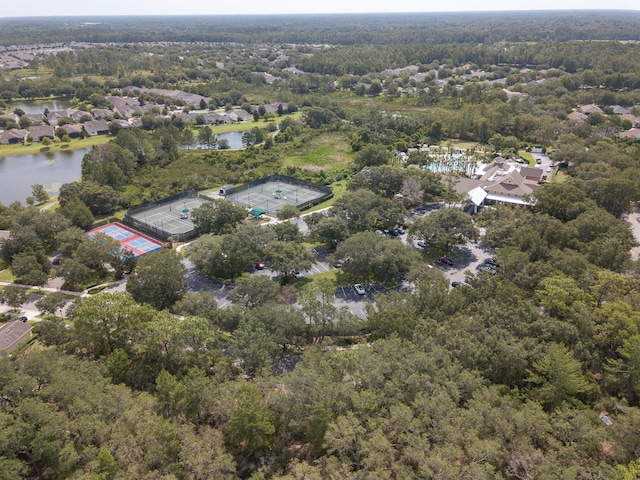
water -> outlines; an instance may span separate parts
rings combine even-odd
[[[58,99],[54,100],[38,101],[25,102],[27,101],[15,102],[9,105],[7,110],[12,112],[18,108],[22,109],[27,114],[34,114],[43,113],[46,107],[49,111],[66,110],[71,107],[71,101],[63,99],[63,100]]]
[[[226,133],[218,134],[215,136],[220,140],[225,139],[228,141],[230,149],[240,149],[244,148],[242,141],[242,137],[244,132],[230,132]],[[196,143],[195,146],[181,147],[183,149],[195,149],[193,148],[202,149],[206,149],[206,147]],[[197,142],[197,136],[196,139]]]
[[[71,182],[80,178],[82,159],[90,148],[72,150],[57,150],[53,152],[40,153],[0,158],[0,203],[7,205],[15,201],[20,201],[23,205],[26,204],[26,197],[31,195],[31,185],[41,183],[50,195],[57,194],[62,184]]]

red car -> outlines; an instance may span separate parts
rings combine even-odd
[[[453,260],[451,258],[447,257],[441,257],[437,260],[440,262],[449,266],[453,266],[454,264]]]

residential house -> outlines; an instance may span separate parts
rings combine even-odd
[[[587,115],[581,112],[573,112],[567,116],[568,119],[575,122],[583,122],[587,120]]]
[[[0,133],[0,144],[15,144],[24,143],[29,133],[29,131],[25,129],[11,129]]]
[[[113,116],[114,112],[110,110],[106,109],[95,109],[91,111],[92,115],[95,119],[111,119]]]
[[[30,125],[39,125],[43,123],[44,121],[44,115],[42,114],[26,114],[22,117],[25,118],[29,121]]]
[[[107,121],[103,119],[95,120],[86,122],[82,125],[85,131],[89,136],[105,135],[109,134],[109,127]]]
[[[594,104],[590,104],[588,105],[584,105],[579,107],[580,112],[584,113],[585,115],[589,115],[593,113],[597,113],[602,114],[604,113],[602,109],[598,106]]]
[[[640,118],[639,118],[632,114],[623,114],[621,117],[624,119],[628,120],[631,122],[632,128],[634,128],[640,126]]]
[[[230,123],[230,119],[224,115],[219,114],[214,112],[210,112],[204,115],[205,120],[205,124],[215,124],[217,125],[228,124]]]
[[[277,114],[278,112],[279,107],[281,107],[282,111],[285,112],[287,111],[288,105],[287,103],[274,103],[270,104],[266,104],[264,105],[266,113],[272,113]]]
[[[76,138],[81,138],[82,136],[82,130],[83,132],[82,126],[74,124],[66,124],[68,125],[64,125],[60,128],[65,131],[68,136],[73,139]]]
[[[29,134],[34,142],[38,142],[42,141],[42,139],[46,137],[52,140],[54,139],[55,135],[54,131],[54,127],[50,125],[37,125],[29,127]]]
[[[15,350],[30,339],[32,335],[32,327],[26,323],[17,320],[6,323],[0,327],[0,350],[9,353]]]
[[[8,114],[0,115],[0,119],[13,121],[14,123],[19,124],[20,117],[17,114],[12,113]]]
[[[613,105],[615,106],[611,107],[613,113],[617,115],[622,115],[631,114],[631,109],[617,105]]]
[[[48,113],[47,113],[46,117],[49,124],[49,125],[56,126],[58,125],[58,121],[62,118],[68,118],[69,116],[68,112],[65,110],[61,110],[63,111],[52,111]]]
[[[634,138],[637,140],[635,141],[640,141],[640,128],[632,128],[632,129],[622,132],[619,133],[619,137],[622,138]]]
[[[230,120],[239,122],[243,122],[250,121],[252,118],[251,114],[250,114],[244,110],[234,110],[226,113],[226,115]]]
[[[83,121],[83,119],[85,119],[89,117],[94,118],[92,114],[88,112],[84,111],[72,111],[69,116],[74,122],[79,123]]]

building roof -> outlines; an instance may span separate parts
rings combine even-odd
[[[25,336],[31,333],[32,327],[29,325],[18,320],[6,323],[0,327],[0,351],[10,351],[14,349]]]
[[[524,166],[520,168],[520,174],[524,177],[532,177],[536,178],[540,180],[543,174],[542,169],[539,168],[525,167]]]
[[[580,111],[585,114],[588,115],[592,113],[598,113],[603,114],[603,113],[602,109],[598,106],[594,104],[590,104],[588,105],[584,105],[579,107]]]
[[[107,131],[109,130],[109,127],[107,121],[103,119],[88,121],[83,124],[85,131],[90,134],[95,133]]]
[[[54,138],[54,128],[49,125],[41,125],[37,126],[33,126],[29,127],[29,134],[34,138],[41,138],[45,136]]]

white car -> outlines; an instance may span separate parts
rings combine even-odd
[[[547,167],[546,172],[551,172],[552,171],[552,167]]]
[[[297,279],[299,279],[303,278],[303,277],[302,273],[296,270],[292,270],[294,271],[291,271],[291,275]]]
[[[366,293],[365,289],[364,288],[361,284],[355,284],[353,287],[357,294],[360,295],[365,295]]]

